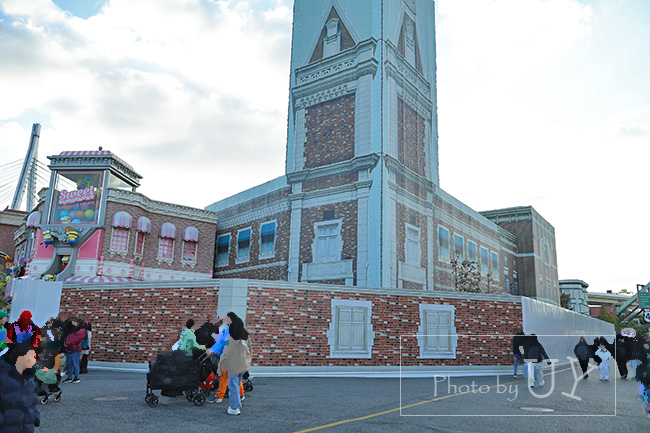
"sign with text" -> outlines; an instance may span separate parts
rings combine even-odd
[[[639,295],[639,308],[644,309],[650,309],[650,292],[639,292],[638,297]]]

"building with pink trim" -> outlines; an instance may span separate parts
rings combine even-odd
[[[129,165],[109,151],[65,152],[49,157],[52,174],[49,189],[41,191],[39,204],[27,217],[23,226],[16,231],[16,257],[26,264],[25,278],[60,281],[97,282],[117,282],[157,280],[187,280],[211,278],[213,262],[216,227],[216,213],[210,211],[152,200],[136,191],[142,177]]]

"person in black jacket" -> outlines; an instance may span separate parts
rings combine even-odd
[[[611,353],[613,353],[617,364],[618,370],[622,379],[626,379],[628,374],[627,363],[629,354],[628,353],[628,337],[617,333],[616,339],[615,350]]]
[[[517,374],[518,366],[521,362],[523,365],[523,355],[521,352],[520,347],[523,346],[523,338],[524,334],[521,330],[514,335],[512,343],[512,346],[514,358],[514,372],[513,377],[517,379]]]
[[[584,337],[580,337],[578,344],[574,348],[574,353],[578,361],[583,372],[583,379],[589,378],[588,377],[587,371],[588,367],[588,362],[591,355],[590,349]]]
[[[545,350],[537,338],[536,334],[532,334],[528,338],[528,344],[524,346],[524,357],[525,361],[531,363],[534,367],[534,374],[532,378],[530,372],[528,375],[528,382],[530,387],[534,388],[535,384],[535,380],[537,380],[540,387],[544,385],[544,381],[543,372],[541,367],[541,363],[545,358],[550,366],[551,362]]]
[[[630,351],[629,357],[631,362],[632,372],[635,376],[635,380],[639,381],[643,373],[639,367],[647,363],[647,352],[644,346],[644,341],[641,337],[637,335],[632,340],[630,343]]]
[[[36,351],[30,340],[10,345],[8,351],[0,359],[0,432],[15,432],[34,433],[34,427],[40,426],[40,413],[38,409],[36,386],[33,367],[36,361]]]

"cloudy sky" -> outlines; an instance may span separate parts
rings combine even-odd
[[[650,203],[648,199],[650,139],[650,2],[639,0],[437,0],[438,109],[441,187],[478,211],[530,204],[556,228],[560,279],[584,279],[593,291],[634,289],[636,284],[650,282]],[[292,2],[288,0],[0,0],[0,168],[24,157],[33,122],[42,124],[39,159],[66,150],[93,150],[101,146],[126,160],[144,177],[140,191],[154,199],[201,207],[284,174]]]

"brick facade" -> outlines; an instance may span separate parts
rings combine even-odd
[[[398,160],[408,168],[421,176],[425,176],[426,155],[424,150],[425,128],[424,120],[414,109],[410,107],[400,98],[398,98]]]
[[[321,166],[352,159],[354,155],[355,123],[355,95],[347,95],[312,106],[307,109],[305,114],[306,141],[304,150],[305,162],[305,168],[311,168]]]
[[[118,202],[108,201],[106,212],[106,233],[104,237],[102,248],[102,255],[109,261],[128,264],[132,258],[136,264],[140,265],[143,261],[146,267],[159,267],[165,269],[187,272],[207,273],[211,272],[214,259],[215,233],[216,229],[215,223],[204,222],[189,218],[183,218],[147,211],[139,207]],[[112,227],[111,224],[114,214],[120,211],[126,211],[132,218],[132,225],[129,235],[128,251],[125,258],[119,255],[110,253]],[[167,222],[172,223],[176,228],[176,237],[174,241],[173,264],[158,264],[156,258],[158,257],[159,231],[162,224]],[[183,266],[180,261],[182,256],[183,240],[183,230],[190,226],[197,228],[199,232],[199,241],[197,245],[197,259],[195,267]],[[136,222],[141,215],[151,219],[151,233],[144,234],[145,242],[142,261],[134,256],[136,237]]]
[[[340,49],[341,51],[346,50],[355,46],[355,43],[349,32],[341,20],[339,26],[341,34],[341,44]],[[323,41],[326,37],[327,33],[326,27],[323,27],[319,38],[313,53],[310,59],[310,63],[323,59]],[[327,18],[326,22],[333,18],[340,19],[340,17],[336,10],[337,9],[332,8]]]
[[[218,303],[218,289],[210,287],[189,288],[93,289],[64,288],[62,292],[60,314],[60,318],[79,317],[92,323],[93,327],[91,360],[97,361],[142,363],[155,360],[157,353],[170,350],[171,346],[178,340],[183,327],[187,319],[205,320],[207,314],[215,315]]]

